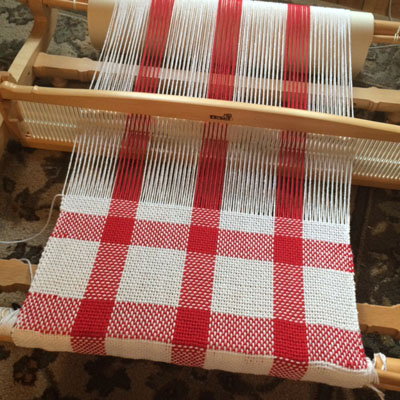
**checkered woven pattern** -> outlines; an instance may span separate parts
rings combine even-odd
[[[150,183],[144,178],[176,170],[183,161],[178,157],[169,166],[149,175],[151,140],[149,117],[129,116],[122,142],[111,198],[101,198],[68,194],[63,198],[60,217],[45,249],[37,272],[12,335],[17,345],[51,350],[141,358],[184,365],[313,381],[348,387],[359,387],[371,381],[371,366],[363,351],[356,309],[352,254],[349,242],[349,226],[345,223],[327,223],[303,218],[305,181],[304,172],[307,149],[307,134],[292,132],[281,132],[270,192],[274,193],[274,214],[243,212],[222,205],[229,194],[229,179],[233,179],[232,149],[229,128],[222,124],[205,123],[198,152],[189,153],[197,160],[187,162],[185,174],[195,162],[195,181],[192,189],[183,185],[180,190],[193,190],[191,206],[170,202],[155,203],[147,200],[142,188]],[[221,0],[219,4],[207,97],[232,100],[242,1]],[[172,0],[153,0],[148,31],[159,34],[158,57],[149,56],[145,51],[134,90],[155,92],[157,71],[149,81],[146,68],[156,70],[160,67],[173,5]],[[309,7],[288,6],[285,59],[292,59],[299,46],[306,51],[309,37]],[[293,92],[288,86],[284,92],[283,106],[307,109],[307,75],[297,73],[298,86]],[[286,61],[283,73],[284,82],[297,76]],[[253,184],[246,184],[240,195],[244,201]],[[160,189],[174,183],[166,178]],[[157,29],[154,25],[160,16],[165,16]],[[260,173],[249,163],[252,176]],[[302,64],[297,70],[306,71],[308,67]]]
[[[30,291],[21,312],[12,338],[19,346],[147,359],[245,373],[270,374],[273,367],[274,375],[311,380],[352,387],[361,386],[368,381],[367,363],[361,341],[355,304],[352,257],[347,226],[310,223],[290,227],[280,218],[267,219],[259,216],[219,212],[193,208],[164,208],[159,205],[112,200],[107,204],[92,199],[89,207],[86,199],[75,198],[63,202],[61,215],[46,247]],[[85,215],[75,209],[86,209]],[[162,222],[157,218],[164,211]]]

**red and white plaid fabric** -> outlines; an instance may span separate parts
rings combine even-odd
[[[192,207],[173,204],[158,204],[141,200],[146,153],[151,137],[148,117],[130,116],[122,143],[112,199],[69,195],[64,196],[58,221],[45,249],[33,282],[13,332],[13,340],[17,345],[52,350],[148,359],[176,364],[321,382],[348,387],[360,387],[372,380],[371,365],[363,350],[356,309],[353,264],[348,225],[316,222],[303,219],[304,160],[306,149],[306,134],[282,131],[275,189],[275,212],[273,216],[227,211],[221,208],[229,147],[227,126],[210,123],[205,124],[198,162]],[[233,95],[236,54],[240,22],[241,0],[220,0],[207,97],[230,100]],[[145,51],[134,90],[155,92],[173,1],[169,0],[153,0],[147,39],[156,32],[159,38],[158,57],[153,57]],[[309,7],[288,6],[286,57],[289,61],[300,47],[307,53],[309,22]],[[291,67],[285,63],[283,81],[296,80],[296,89],[284,88],[283,106],[307,109],[307,74],[291,73]],[[160,15],[164,17],[156,30],[152,24]],[[307,71],[307,64],[295,68]]]
[[[17,345],[55,350],[138,358],[245,373],[268,374],[296,379],[312,380],[341,386],[356,387],[368,383],[369,373],[359,331],[356,307],[352,257],[347,226],[322,224],[223,212],[196,208],[182,208],[118,200],[105,201],[93,199],[65,197],[63,201],[61,215],[45,249],[37,272],[13,333],[13,339]]]

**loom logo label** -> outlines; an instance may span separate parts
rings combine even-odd
[[[231,121],[232,119],[232,114],[228,113],[226,113],[221,116],[219,115],[209,115],[210,119],[217,120]]]

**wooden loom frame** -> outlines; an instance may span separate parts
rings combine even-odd
[[[8,72],[0,72],[0,158],[9,136],[13,136],[25,146],[44,149],[70,151],[73,143],[67,143],[33,139],[20,130],[17,103],[20,100],[71,106],[129,113],[134,108],[136,112],[151,115],[206,121],[211,117],[230,115],[225,122],[241,125],[294,130],[315,131],[326,134],[354,137],[400,142],[400,127],[393,125],[336,116],[307,111],[203,99],[185,98],[174,96],[119,92],[98,91],[83,89],[43,88],[32,85],[36,77],[51,77],[55,86],[66,86],[67,80],[90,81],[96,68],[96,62],[86,59],[76,59],[60,56],[51,56],[45,53],[55,24],[55,11],[52,7],[74,10],[87,11],[87,0],[19,0],[31,9],[34,19],[34,24],[31,34],[14,60]],[[400,305],[388,307],[357,303],[360,328],[363,332],[373,332],[390,335],[400,340]],[[372,88],[354,88],[354,103],[356,107],[372,111],[384,111],[398,116],[400,112],[400,91]],[[0,260],[0,289],[5,291],[26,290],[30,287],[30,274],[27,265],[17,260]],[[376,368],[380,381],[379,388],[400,391],[400,359],[388,358],[385,370],[381,370],[382,362],[377,360]],[[398,22],[375,21],[373,43],[393,43],[399,26]],[[354,176],[353,183],[368,186],[400,189],[400,180],[376,179],[360,176]],[[0,341],[12,342],[12,338],[2,336]],[[37,266],[33,266],[33,274]]]

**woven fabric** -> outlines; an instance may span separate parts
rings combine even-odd
[[[347,226],[313,223],[303,223],[301,228],[279,218],[268,219],[257,216],[178,207],[164,207],[160,205],[112,200],[108,202],[82,198],[64,198],[59,219],[42,257],[39,267],[13,333],[13,339],[17,345],[55,350],[138,358],[247,373],[269,374],[273,368],[276,376],[298,378],[297,364],[307,369],[300,379],[317,381],[348,387],[363,386],[369,379],[367,363],[361,341],[355,304],[352,257]],[[290,288],[302,280],[302,289],[293,293]]]

